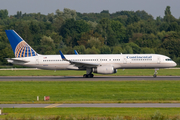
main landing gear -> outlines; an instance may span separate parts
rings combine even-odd
[[[156,68],[155,67],[155,71],[153,77],[156,78],[158,73],[158,72],[156,71],[160,69]]]
[[[92,74],[85,74],[84,73],[83,78],[93,78],[95,76]]]
[[[87,68],[86,70],[86,74],[83,75],[83,78],[93,78],[94,76],[92,73],[92,68]]]

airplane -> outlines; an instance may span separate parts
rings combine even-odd
[[[103,54],[78,54],[76,50],[75,49],[75,54],[71,55],[64,55],[60,50],[60,55],[43,55],[39,54],[27,43],[13,30],[5,30],[6,34],[8,38],[14,53],[15,57],[16,58],[9,58],[6,60],[10,63],[24,66],[37,68],[51,70],[86,70],[86,74],[83,75],[84,78],[92,78],[95,76],[91,73],[106,74],[112,74],[117,72],[117,69],[155,69],[155,71],[153,77],[157,77],[157,70],[160,68],[168,68],[175,67],[176,65],[177,64],[168,57],[164,55],[156,54]]]

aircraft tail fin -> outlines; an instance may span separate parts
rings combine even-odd
[[[31,46],[26,43],[14,30],[5,30],[7,36],[12,48],[16,58],[25,57],[38,56],[38,55],[35,50],[33,50]]]
[[[74,51],[77,56],[78,54],[78,53],[75,49]]]

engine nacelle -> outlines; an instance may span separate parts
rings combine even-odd
[[[97,68],[93,68],[93,72],[95,73],[104,74],[112,74],[117,72],[116,68],[115,70],[114,67],[110,66],[98,66]]]

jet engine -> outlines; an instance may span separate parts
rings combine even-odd
[[[95,73],[104,74],[112,74],[117,72],[117,69],[113,69],[115,68],[112,66],[98,66],[97,68],[93,68],[93,72]]]

